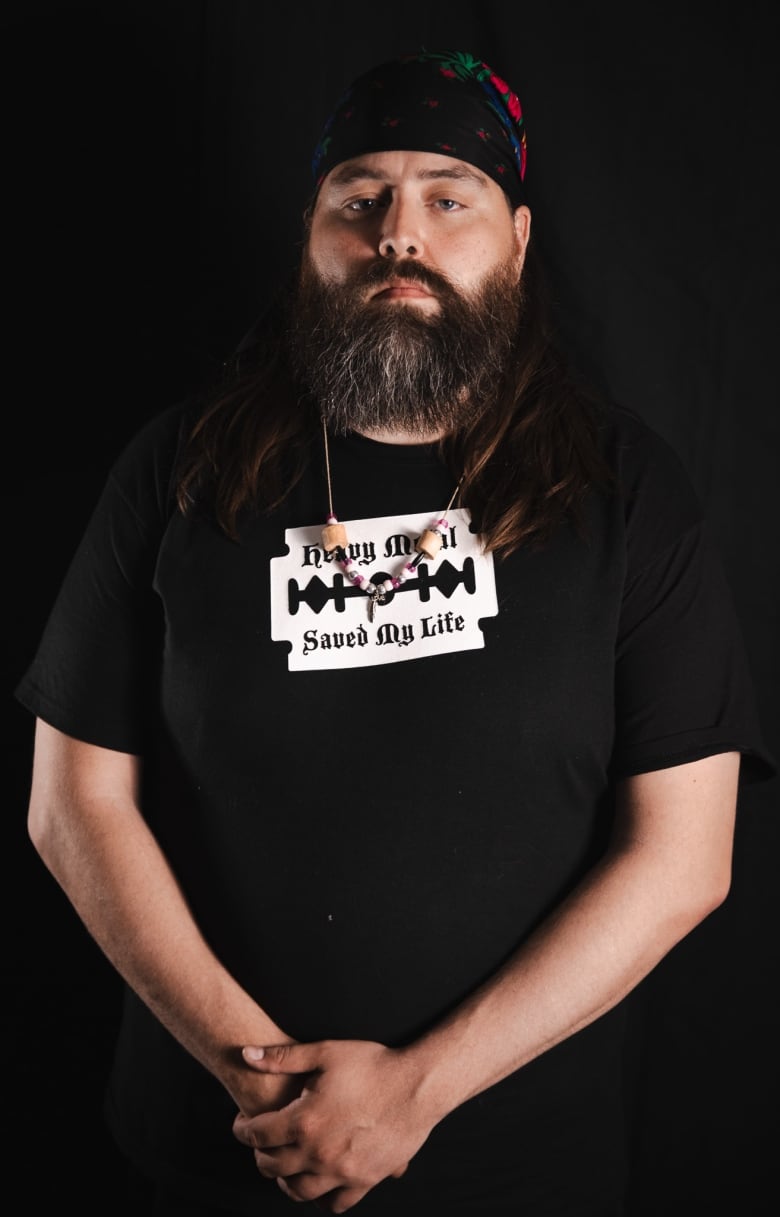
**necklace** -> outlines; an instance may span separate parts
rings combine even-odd
[[[327,427],[323,417],[322,424],[328,495],[328,514],[321,534],[323,547],[327,553],[332,553],[352,584],[367,594],[369,621],[373,621],[376,608],[385,603],[387,594],[397,589],[416,573],[418,567],[423,560],[433,561],[441,548],[444,536],[449,527],[447,515],[456,499],[460,486],[459,481],[447,506],[440,517],[415,540],[415,556],[404,563],[395,575],[378,583],[374,582],[357,571],[348,552],[348,539],[346,529],[334,513]]]

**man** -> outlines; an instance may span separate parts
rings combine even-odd
[[[626,1169],[620,1068],[627,993],[727,895],[740,760],[743,779],[773,772],[760,738],[742,648],[721,572],[687,481],[669,448],[628,410],[596,401],[562,365],[544,315],[524,188],[525,136],[518,97],[482,60],[455,53],[423,53],[369,70],[338,103],[315,155],[315,189],[296,289],[265,318],[213,399],[172,409],[145,427],[114,466],[18,697],[38,717],[29,827],[35,846],[128,987],[106,1113],[121,1150],[155,1185],[154,1213],[286,1214],[293,1199],[333,1212],[616,1215],[622,1211]]]

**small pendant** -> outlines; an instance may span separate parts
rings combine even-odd
[[[384,593],[380,588],[374,587],[368,594],[368,618],[370,623],[373,623],[377,605],[384,603]]]

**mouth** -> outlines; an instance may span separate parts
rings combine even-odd
[[[436,300],[434,294],[418,283],[407,280],[396,280],[386,284],[371,296],[371,300]]]

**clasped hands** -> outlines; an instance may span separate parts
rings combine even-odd
[[[425,1110],[419,1091],[420,1074],[406,1053],[371,1041],[328,1040],[243,1050],[244,1062],[254,1070],[292,1082],[297,1074],[298,1095],[279,1109],[256,1115],[237,1114],[232,1129],[238,1141],[252,1149],[261,1175],[276,1180],[280,1189],[293,1201],[315,1201],[329,1212],[342,1213],[355,1205],[377,1184],[387,1177],[400,1178],[436,1123]]]

